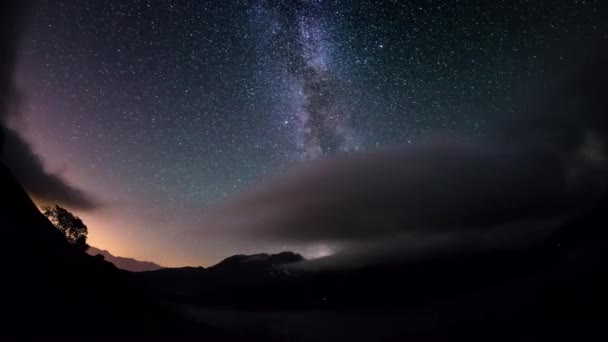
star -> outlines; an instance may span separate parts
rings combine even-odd
[[[128,255],[158,261],[154,256],[172,256],[164,265],[205,264],[226,257],[224,245],[242,252],[283,247],[249,240],[211,235],[197,220],[202,211],[308,161],[403,144],[415,145],[427,135],[458,132],[470,139],[487,136],[489,127],[498,124],[521,108],[513,93],[525,93],[532,84],[549,85],[552,65],[564,66],[574,53],[567,42],[582,41],[591,34],[607,38],[608,25],[600,2],[575,3],[559,0],[546,7],[520,0],[514,6],[470,1],[458,6],[446,1],[332,1],[268,0],[151,2],[134,0],[64,1],[35,1],[29,27],[21,45],[17,82],[22,89],[24,130],[49,168],[111,203],[103,214],[83,214],[95,224],[89,224],[93,245],[116,244]],[[202,231],[201,243],[192,246],[185,232]],[[163,237],[169,231],[176,230],[175,245],[165,246]],[[142,239],[149,242],[149,249],[135,247]]]

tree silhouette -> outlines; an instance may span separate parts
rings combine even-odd
[[[80,218],[74,215],[67,210],[57,205],[49,207],[43,207],[42,212],[51,222],[56,228],[64,234],[69,243],[85,251],[90,247],[86,242],[88,233],[88,230],[86,226]]]

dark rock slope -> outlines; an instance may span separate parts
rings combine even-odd
[[[110,263],[89,255],[69,245],[61,234],[40,212],[6,167],[0,163],[0,227],[3,235],[1,252],[3,261],[1,288],[3,321],[1,334],[37,335],[113,335],[117,334],[150,335],[173,335],[190,334],[219,336],[220,332],[193,323],[165,309],[155,301],[153,295],[133,286],[127,279],[127,272],[118,269]]]

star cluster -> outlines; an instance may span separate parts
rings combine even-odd
[[[34,4],[30,28],[22,45],[18,79],[23,92],[24,131],[50,167],[102,198],[107,205],[100,213],[82,213],[90,223],[92,243],[121,254],[158,261],[170,265],[209,263],[234,252],[257,251],[278,247],[193,233],[207,207],[305,160],[402,143],[415,143],[422,135],[458,131],[469,137],[485,135],[488,127],[521,110],[522,98],[532,86],[546,86],[559,68],[571,60],[573,43],[589,37],[607,38],[606,12],[601,1],[553,1],[550,5],[532,1],[263,0],[208,1],[114,0],[55,1],[41,0]]]

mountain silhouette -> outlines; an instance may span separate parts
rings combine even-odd
[[[162,292],[168,300],[196,307],[220,307],[235,310],[267,310],[271,312],[402,312],[410,318],[394,331],[393,336],[430,339],[464,337],[472,339],[513,340],[564,340],[594,336],[607,336],[603,327],[608,318],[604,309],[608,304],[608,275],[604,270],[608,256],[608,197],[603,197],[594,208],[563,224],[548,238],[534,245],[512,250],[497,250],[457,253],[401,263],[381,264],[354,269],[308,270],[304,267],[289,267],[291,263],[271,263],[284,258],[266,254],[233,256],[209,268],[166,269],[135,274],[140,281]],[[288,253],[287,261],[299,262],[296,254]]]
[[[90,246],[87,252],[90,255],[95,256],[99,255],[103,256],[104,260],[111,263],[120,269],[129,271],[133,272],[152,271],[162,269],[163,267],[153,262],[141,261],[135,259],[123,257],[116,256],[112,255],[109,251],[96,248],[97,247]]]
[[[200,267],[167,268],[156,271],[144,272],[132,275],[146,285],[165,293],[186,296],[196,300],[218,296],[217,298],[226,298],[222,293],[226,290],[232,291],[232,297],[223,304],[232,305],[238,301],[243,294],[243,303],[247,302],[251,292],[257,289],[261,291],[269,279],[281,276],[288,273],[286,266],[306,260],[301,255],[291,252],[284,252],[276,254],[269,254],[263,253],[251,255],[235,255],[227,258],[215,265],[208,268]]]
[[[264,270],[271,270],[277,267],[304,261],[306,259],[297,253],[287,251],[276,254],[271,254],[263,253],[251,255],[234,255],[223,260],[219,263],[211,267],[210,270],[235,270],[241,268],[249,270],[253,269]]]
[[[5,334],[106,335],[161,335],[176,334],[212,336],[214,340],[227,338],[223,331],[192,320],[184,313],[204,307],[223,307],[240,312],[268,310],[278,314],[295,310],[306,312],[334,311],[379,312],[404,311],[411,318],[397,326],[393,336],[416,338],[459,338],[505,340],[543,340],[586,339],[591,336],[606,337],[605,331],[608,279],[605,268],[608,257],[608,197],[602,198],[596,207],[563,224],[553,235],[541,243],[517,250],[450,255],[398,264],[368,266],[360,269],[312,271],[291,266],[305,261],[296,253],[239,255],[228,258],[210,268],[192,267],[133,273],[121,270],[110,263],[89,255],[70,245],[41,213],[7,169],[0,164],[0,214],[5,235],[3,278],[2,286]]]
[[[4,245],[1,250],[3,255],[2,284],[3,335],[18,335],[22,336],[39,334],[50,335],[198,335],[222,338],[224,334],[220,331],[189,320],[168,310],[156,301],[152,294],[134,286],[127,276],[128,272],[120,270],[110,263],[87,254],[69,244],[63,236],[40,212],[6,167],[0,163],[0,214]]]

